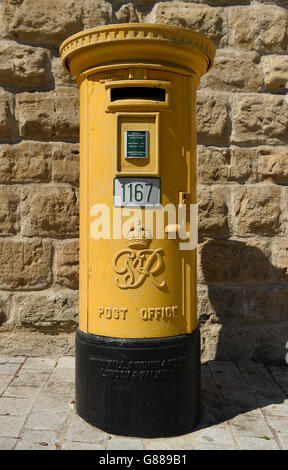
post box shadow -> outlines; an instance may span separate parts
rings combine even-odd
[[[216,424],[257,408],[283,402],[287,396],[276,384],[271,394],[271,387],[265,387],[265,381],[273,383],[273,379],[264,364],[279,364],[288,372],[285,358],[287,351],[288,333],[282,323],[288,318],[288,275],[286,270],[273,266],[264,252],[258,248],[247,243],[231,240],[208,240],[201,246],[199,258],[201,265],[200,280],[203,284],[198,295],[198,315],[202,341],[202,357],[214,356],[215,360],[210,360],[202,363],[202,417],[199,427],[205,427],[212,422]],[[245,363],[249,374],[249,364],[254,372],[249,375],[249,381],[245,380]],[[216,351],[209,354],[208,345],[216,342]],[[239,365],[244,365],[244,374]]]

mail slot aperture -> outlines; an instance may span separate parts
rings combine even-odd
[[[150,87],[134,87],[129,87],[111,88],[111,102],[119,100],[131,99],[142,100],[151,100],[165,102],[166,98],[166,90],[162,88]]]
[[[146,80],[140,79],[116,81],[107,82],[105,85],[106,93],[106,111],[109,112],[116,110],[127,109],[134,109],[136,104],[137,109],[145,109],[150,110],[155,109],[170,109],[171,103],[171,88],[172,84],[170,80],[158,80],[147,78]],[[147,71],[147,76],[151,73]]]

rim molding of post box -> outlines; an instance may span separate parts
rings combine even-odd
[[[73,35],[61,44],[60,53],[64,68],[77,78],[83,72],[92,68],[111,65],[115,62],[120,66],[125,63],[138,62],[140,57],[143,64],[160,64],[177,68],[183,73],[195,73],[199,78],[212,67],[216,49],[213,43],[200,33],[183,28],[172,26],[153,24],[118,24],[92,28]]]

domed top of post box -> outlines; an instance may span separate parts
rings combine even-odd
[[[200,33],[184,28],[159,24],[133,24],[129,23],[101,26],[82,31],[67,38],[60,46],[60,54],[64,68],[77,78],[83,72],[96,67],[136,63],[164,65],[191,73],[195,73],[200,77],[212,67],[216,50],[214,44]]]

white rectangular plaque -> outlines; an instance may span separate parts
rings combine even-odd
[[[119,178],[114,178],[113,191],[113,203],[114,207],[127,207],[125,206],[134,207],[156,207],[160,205],[160,178],[150,178],[123,177]]]

